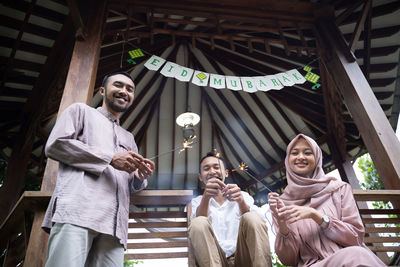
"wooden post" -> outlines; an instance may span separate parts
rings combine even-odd
[[[85,41],[76,41],[69,69],[65,87],[58,114],[71,104],[77,102],[83,102],[89,104],[91,101],[94,89],[96,75],[99,58],[101,42],[101,34],[104,23],[106,0],[100,1],[93,1],[89,14],[87,24],[88,35]],[[44,266],[46,255],[48,235],[40,228],[44,217],[44,211],[34,213],[35,215],[24,264],[24,266]],[[47,163],[43,179],[41,191],[47,191],[51,192],[54,190],[58,166],[57,162],[49,159]]]
[[[343,37],[335,24],[331,20],[321,19],[316,22],[316,29],[319,40],[323,45],[322,61],[333,78],[343,97],[346,105],[358,129],[380,175],[383,183],[386,189],[400,189],[400,143],[396,136],[371,88],[357,63],[348,57],[352,53],[348,51],[343,51]]]

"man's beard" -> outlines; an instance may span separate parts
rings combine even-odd
[[[117,104],[111,100],[106,96],[105,101],[107,106],[108,106],[114,111],[120,113],[125,112],[129,107],[129,105],[123,106],[121,106]],[[113,94],[115,95],[111,96],[115,99],[117,94]]]

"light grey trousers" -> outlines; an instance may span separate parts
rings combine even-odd
[[[110,235],[102,234],[92,230],[85,228],[69,224],[64,224],[56,223],[51,229],[48,245],[46,267],[122,267],[124,260],[124,247],[120,244],[118,239]]]

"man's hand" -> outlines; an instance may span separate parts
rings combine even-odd
[[[154,169],[154,163],[148,159],[144,159],[141,155],[131,151],[126,151],[128,152],[123,152],[115,154],[110,164],[112,166],[116,169],[130,173],[131,173],[137,170],[138,177],[141,179],[144,179],[151,175]]]
[[[135,174],[140,180],[146,179],[152,175],[155,168],[155,166],[154,162],[148,159],[144,158],[143,161],[143,165],[147,168],[142,168],[138,167]]]
[[[225,185],[222,181],[217,178],[212,178],[207,181],[205,189],[203,195],[203,197],[205,197],[209,199],[212,197],[217,196],[219,192],[219,190],[223,190],[225,186]]]
[[[223,195],[230,201],[234,201],[240,203],[244,202],[244,199],[242,195],[241,190],[236,184],[227,184],[223,190],[222,191]]]

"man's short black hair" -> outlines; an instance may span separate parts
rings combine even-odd
[[[222,164],[223,162],[225,169],[226,167],[225,161],[222,156],[217,156],[215,152],[208,152],[207,154],[200,159],[199,168],[199,173],[201,173],[201,165],[204,160],[209,157],[215,157],[222,161]]]
[[[134,81],[130,74],[126,72],[122,71],[116,71],[118,72],[113,72],[106,75],[105,76],[103,79],[101,86],[102,87],[107,88],[105,87],[108,79],[110,77],[120,74],[125,76],[132,80],[133,84],[134,82]]]

